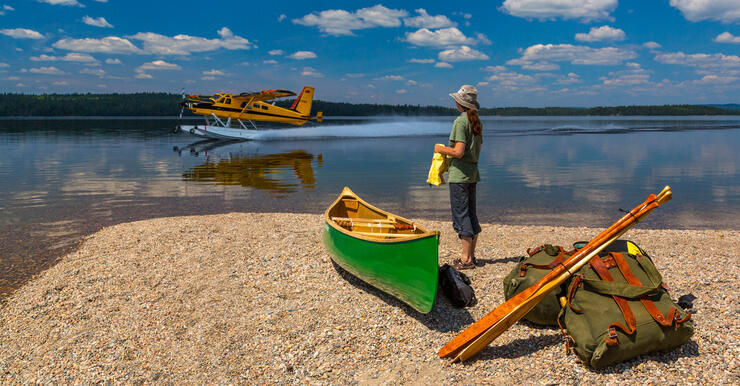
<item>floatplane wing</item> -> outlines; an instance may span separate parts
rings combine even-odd
[[[287,97],[296,95],[294,92],[286,90],[264,90],[257,92],[248,92],[242,93],[234,97],[243,100],[264,101],[280,98]]]

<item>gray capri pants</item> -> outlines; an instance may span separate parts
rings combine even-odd
[[[454,230],[458,233],[458,237],[473,237],[482,231],[477,217],[476,208],[476,183],[449,183],[450,193],[450,199]]]

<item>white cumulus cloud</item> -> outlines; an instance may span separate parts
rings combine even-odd
[[[724,85],[729,84],[735,82],[739,79],[737,76],[731,76],[709,75],[705,75],[704,77],[698,80],[693,81],[694,84],[715,85]]]
[[[106,28],[113,28],[113,26],[103,17],[93,18],[89,16],[84,16],[82,20],[85,24],[97,27]]]
[[[694,67],[719,67],[723,68],[740,67],[740,57],[733,55],[725,55],[721,53],[711,54],[698,53],[696,54],[686,54],[682,52],[677,52],[673,53],[663,53],[655,56],[655,60],[661,63],[668,64],[684,65]]]
[[[643,44],[644,47],[651,49],[655,49],[660,48],[663,46],[658,43],[653,41],[649,41]]]
[[[152,70],[178,70],[182,68],[178,65],[161,60],[156,60],[151,62],[145,63],[138,67],[137,66],[137,70],[143,70],[141,71]]]
[[[518,73],[513,71],[507,71],[501,66],[490,66],[486,69],[494,73],[486,78],[485,80],[500,87],[511,90],[517,90],[523,87],[531,87],[536,82],[536,78],[532,76]]]
[[[30,29],[20,28],[13,29],[0,29],[0,34],[1,34],[17,39],[42,39],[43,35],[36,31]]]
[[[222,48],[229,50],[248,50],[255,46],[248,40],[239,36],[235,36],[229,28],[224,27],[218,31],[220,38],[211,39],[180,34],[170,37],[151,32],[137,33],[129,38],[142,41],[144,50],[149,53],[160,55],[188,55],[193,52],[200,52],[213,51]]]
[[[80,74],[86,74],[96,76],[100,78],[104,77],[106,73],[104,70],[100,69],[94,69],[86,68],[79,71]]]
[[[485,34],[481,33],[477,33],[476,35],[476,39],[482,44],[487,45],[491,45],[492,43],[492,42]]]
[[[434,29],[439,28],[455,27],[457,25],[444,15],[437,15],[435,16],[429,15],[425,9],[421,8],[414,10],[420,15],[413,17],[406,18],[403,20],[405,26],[410,27]]]
[[[83,52],[104,53],[137,54],[142,54],[146,53],[134,45],[128,40],[123,38],[112,36],[99,39],[90,38],[78,39],[62,39],[51,45],[55,48],[73,51]]]
[[[680,10],[686,19],[693,22],[705,20],[715,20],[727,23],[740,21],[740,1],[736,0],[670,0],[670,5]]]
[[[313,26],[318,27],[320,31],[329,35],[339,36],[342,35],[354,36],[353,30],[357,30],[380,27],[397,27],[401,25],[401,18],[408,16],[408,13],[404,10],[389,9],[381,5],[377,5],[372,7],[359,9],[354,12],[349,12],[345,10],[327,10],[316,13],[311,13],[306,15],[299,19],[294,19],[293,23],[306,26]]]
[[[724,32],[716,37],[714,40],[715,42],[724,43],[740,43],[740,36],[735,36],[732,34],[728,32]]]
[[[520,65],[523,69],[535,71],[548,71],[557,70],[561,67],[558,64],[545,61],[539,62],[524,62]]]
[[[325,76],[324,75],[313,68],[309,67],[305,67],[302,69],[301,76],[318,77],[316,78]]]
[[[511,15],[524,18],[531,18],[543,20],[559,18],[566,19],[579,19],[584,22],[602,19],[609,19],[611,12],[618,6],[618,0],[505,0],[500,9],[500,10]]]
[[[75,0],[39,0],[40,2],[49,4],[53,5],[74,6],[84,7],[84,6]]]
[[[627,63],[626,65],[627,69],[608,73],[608,76],[603,76],[599,78],[604,86],[618,87],[625,86],[630,86],[645,85],[650,83],[650,76],[648,71],[643,69],[638,63]]]
[[[435,62],[435,60],[433,59],[421,59],[413,58],[407,61],[410,63],[415,63],[430,64]]]
[[[298,60],[313,59],[317,58],[317,56],[314,52],[308,51],[298,51],[288,56],[288,58],[294,59]]]
[[[555,83],[558,84],[571,84],[580,83],[581,79],[579,75],[571,72],[567,76],[563,76],[558,79]]]
[[[32,68],[27,71],[35,74],[54,75],[64,75],[65,73],[56,67],[51,66],[49,67]]]
[[[92,64],[96,64],[100,62],[89,54],[75,53],[69,53],[62,57],[51,56],[43,54],[36,57],[29,58],[33,61],[63,61],[83,63]]]
[[[114,59],[108,58],[110,59],[106,59],[105,62],[107,64],[122,64],[122,63],[118,58]]]
[[[605,25],[600,27],[592,27],[588,33],[577,33],[574,38],[578,41],[592,42],[601,41],[621,41],[626,39],[626,35],[624,31],[620,29]]]
[[[637,57],[637,53],[630,49],[613,47],[596,48],[566,44],[536,44],[525,49],[521,58],[510,60],[506,64],[517,65],[529,65],[541,62],[568,62],[575,65],[615,65]]]
[[[145,63],[141,65],[134,70],[137,73],[136,78],[145,79],[151,79],[154,77],[147,71],[173,70],[180,70],[181,68],[179,65],[161,60],[156,60],[154,61]]]
[[[480,60],[486,60],[490,58],[487,55],[468,46],[463,45],[463,46],[442,51],[438,54],[438,58],[442,61],[449,62],[463,61]]]
[[[437,62],[434,67],[437,68],[453,68],[453,67],[450,63],[444,62]]]
[[[434,31],[424,28],[422,28],[412,33],[406,33],[406,41],[417,46],[436,46],[441,47],[445,46],[474,44],[476,43],[475,39],[467,37],[459,30],[456,28],[452,27]]]
[[[226,74],[224,72],[220,70],[213,69],[211,70],[201,72],[204,74],[202,75],[217,76],[222,76]]]
[[[404,80],[403,76],[397,75],[387,75],[379,78],[375,78],[375,80],[388,80],[399,81]]]
[[[284,51],[283,50],[275,49],[276,50],[272,50],[268,51],[268,54],[271,56],[283,55],[284,53]]]

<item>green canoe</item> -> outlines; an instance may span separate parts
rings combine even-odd
[[[346,186],[339,197],[324,213],[323,242],[335,262],[344,269],[371,285],[397,298],[422,313],[428,313],[434,305],[438,282],[438,254],[439,232],[431,231],[409,220],[374,207],[358,197]]]

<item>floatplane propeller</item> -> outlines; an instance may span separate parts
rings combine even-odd
[[[181,102],[181,106],[182,106],[179,116],[179,119],[182,119],[182,115],[183,115],[185,107],[186,107],[185,102]],[[181,88],[181,99],[184,101],[186,98],[186,96],[184,88]]]

